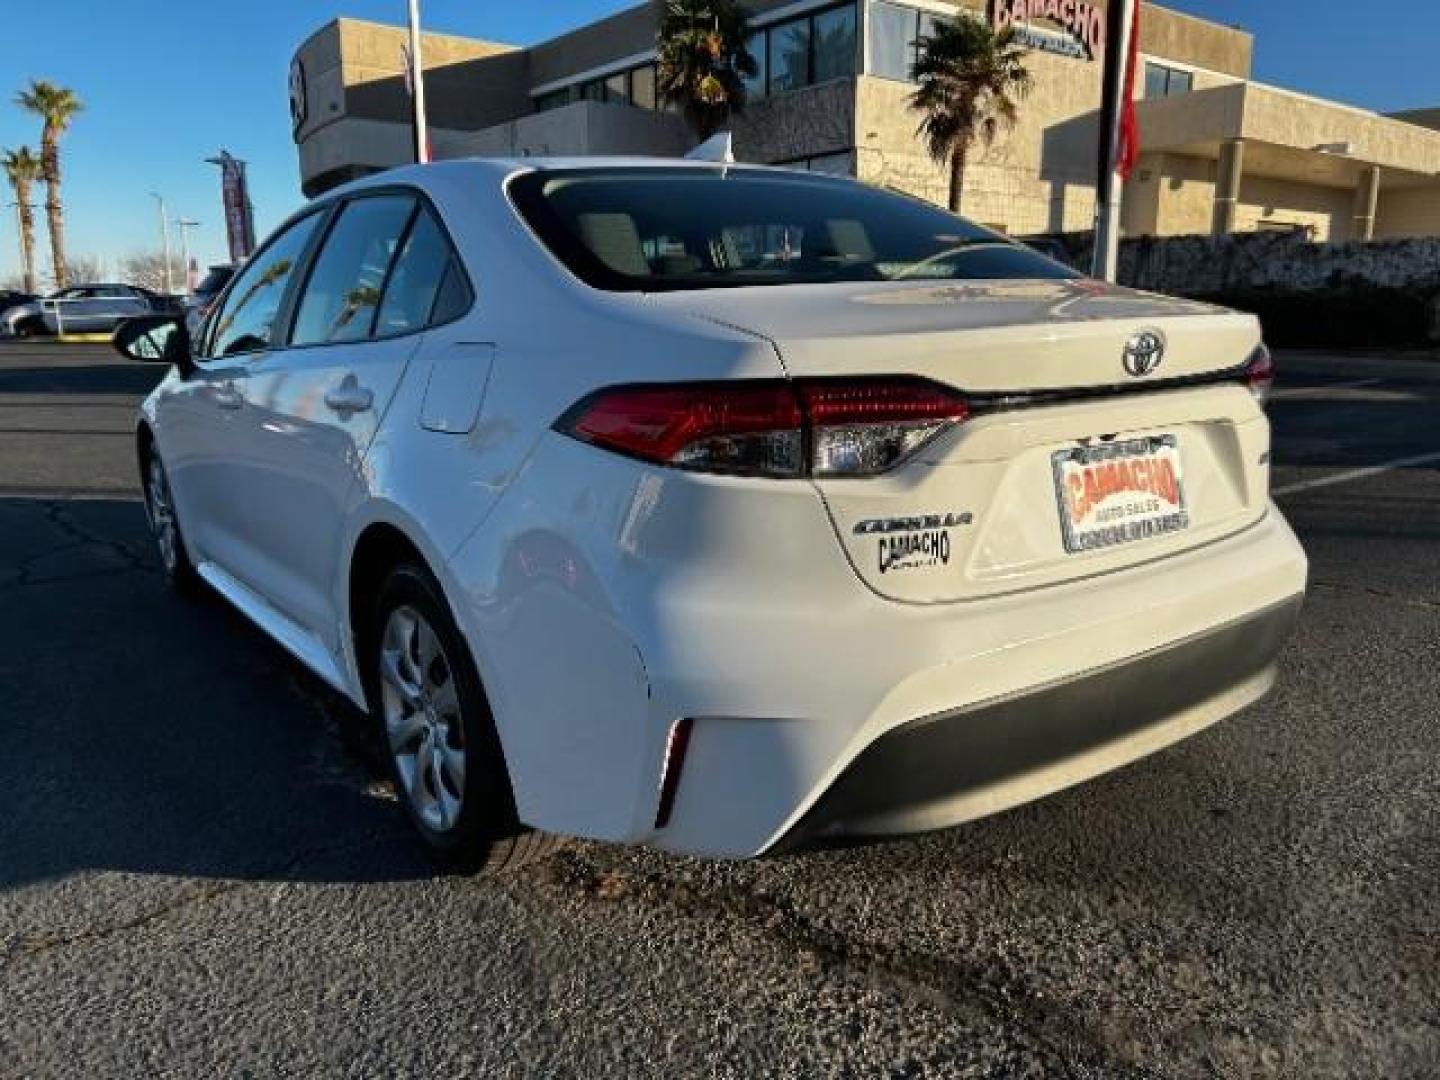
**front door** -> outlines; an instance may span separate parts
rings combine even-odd
[[[312,214],[291,225],[257,253],[234,283],[197,349],[196,367],[173,393],[162,396],[157,421],[159,446],[169,474],[181,525],[199,562],[209,562],[263,593],[264,583],[257,570],[254,521],[267,511],[247,497],[245,480],[257,448],[253,434],[257,423],[246,406],[246,386],[256,370],[272,358],[277,328],[291,281],[324,215]]]
[[[251,522],[254,556],[270,602],[336,652],[339,647],[345,530],[350,508],[365,485],[365,457],[411,359],[423,339],[424,321],[396,317],[404,295],[402,269],[420,236],[414,226],[418,202],[409,194],[383,193],[350,199],[336,214],[296,300],[288,342],[255,366],[244,383],[248,452],[243,499],[258,510]]]

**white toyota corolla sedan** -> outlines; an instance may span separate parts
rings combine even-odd
[[[1270,430],[1262,406],[1273,372],[1254,317],[1090,281],[1011,241],[920,202],[848,181],[780,170],[667,160],[457,161],[397,170],[331,192],[289,220],[237,275],[194,342],[172,320],[141,318],[116,335],[123,353],[173,365],[139,414],[137,445],[149,513],[168,578],[182,589],[203,579],[333,687],[373,716],[407,814],[433,850],[477,868],[511,864],[544,849],[547,833],[640,843],[709,856],[747,857],[835,836],[879,836],[951,826],[1059,790],[1165,747],[1258,700],[1269,688],[1306,588],[1306,556],[1268,495]]]

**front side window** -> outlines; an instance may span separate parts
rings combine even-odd
[[[294,224],[257,254],[240,273],[214,321],[215,327],[207,355],[213,358],[226,358],[264,350],[274,344],[275,324],[290,278],[323,214],[313,213]]]
[[[595,287],[618,291],[672,291],[725,287],[868,281],[1071,278],[1074,274],[1002,236],[922,202],[860,184],[821,176],[731,168],[642,169],[602,168],[529,173],[516,179],[510,188],[518,209],[544,244],[581,279]]]
[[[361,197],[346,204],[330,231],[301,296],[291,338],[292,345],[309,345],[360,341],[370,338],[389,266],[415,205],[414,199],[405,195]]]
[[[405,241],[386,286],[376,326],[376,337],[384,337],[408,333],[436,324],[453,320],[469,306],[468,291],[463,273],[457,272],[454,286],[465,291],[462,299],[447,295],[444,305],[438,302],[445,290],[447,274],[451,263],[456,257],[440,226],[429,210],[422,209]]]

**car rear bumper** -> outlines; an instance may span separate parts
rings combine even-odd
[[[844,834],[883,835],[944,827],[997,812],[1102,774],[1177,742],[1257,701],[1272,686],[1276,661],[1303,599],[1308,566],[1303,551],[1280,513],[1273,508],[1259,523],[1223,541],[1128,571],[995,600],[949,605],[837,604],[808,616],[800,627],[782,618],[736,618],[735,626],[674,616],[666,642],[685,642],[706,660],[679,665],[650,639],[639,643],[649,676],[652,731],[667,731],[678,717],[694,720],[670,819],[663,829],[645,821],[629,838],[679,852],[728,857],[753,856],[818,837]],[[658,749],[647,789],[659,790],[663,773]]]
[[[1262,697],[1274,683],[1276,658],[1298,619],[1303,597],[1298,596],[1230,623],[1109,666],[1070,677],[1047,686],[912,721],[884,734],[859,755],[773,850],[785,850],[830,837],[895,835],[943,828],[1018,805],[1124,765],[1186,737]]]

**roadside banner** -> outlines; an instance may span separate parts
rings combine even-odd
[[[220,167],[222,178],[222,195],[230,260],[237,265],[247,259],[253,252],[255,245],[253,210],[248,193],[248,183],[246,175],[246,163],[235,158],[227,151],[222,150],[217,158],[207,159]]]

